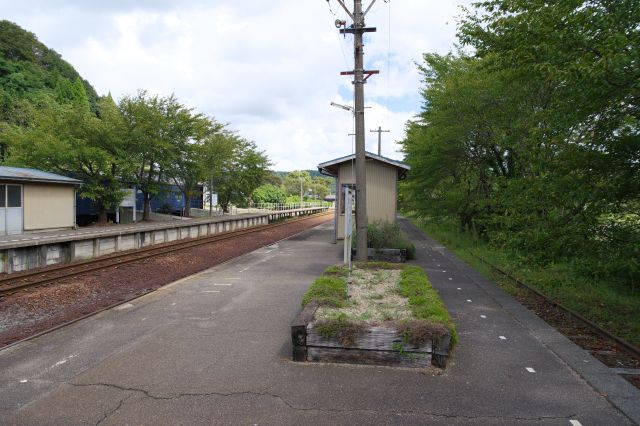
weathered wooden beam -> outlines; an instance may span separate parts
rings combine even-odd
[[[307,361],[307,327],[313,319],[318,306],[315,302],[308,303],[291,323],[291,333],[293,349],[293,361],[297,361],[302,362]]]
[[[445,368],[446,366],[449,354],[451,339],[451,335],[446,335],[434,342],[432,357],[432,365],[441,368]]]

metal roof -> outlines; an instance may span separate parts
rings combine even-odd
[[[31,182],[39,182],[54,183],[72,185],[80,185],[82,181],[72,178],[56,174],[35,169],[3,166],[0,166],[0,180],[20,181]]]
[[[412,168],[408,164],[382,156],[369,152],[365,152],[365,158],[369,158],[397,167],[400,171],[400,179],[404,178],[405,174]],[[320,172],[333,176],[337,176],[337,171],[334,172],[328,169],[333,168],[332,166],[355,160],[355,153],[347,156],[342,157],[319,164],[317,167]]]

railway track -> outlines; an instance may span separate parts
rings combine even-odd
[[[543,293],[502,269],[492,264],[474,253],[470,252],[471,255],[486,265],[493,271],[504,277],[529,293],[531,297],[519,298],[520,302],[527,306],[543,319],[579,346],[586,350],[610,368],[614,369],[637,387],[640,388],[640,348],[628,342],[574,311],[548,297]]]
[[[0,278],[0,297],[5,296],[31,288],[48,284],[62,279],[96,271],[115,267],[195,247],[231,239],[244,235],[280,227],[298,222],[307,221],[320,216],[329,215],[333,213],[322,213],[265,225],[254,226],[240,230],[221,233],[205,237],[186,239],[113,254],[85,261],[65,264],[27,272],[14,274]]]

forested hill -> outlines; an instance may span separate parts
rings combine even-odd
[[[10,124],[25,125],[30,116],[29,112],[34,105],[51,104],[63,104],[86,98],[92,110],[95,111],[98,98],[96,91],[79,73],[54,50],[49,48],[39,41],[34,34],[9,21],[4,20],[0,22],[0,124]]]

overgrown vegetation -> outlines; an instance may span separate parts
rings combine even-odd
[[[411,309],[416,320],[410,322],[404,325],[404,333],[410,332],[406,339],[410,342],[427,334],[426,329],[430,330],[433,335],[443,334],[443,328],[451,334],[451,341],[453,346],[457,341],[456,328],[447,310],[436,291],[431,285],[425,273],[420,267],[415,266],[405,265],[401,273],[401,278],[399,284],[400,294],[408,298]],[[418,320],[424,320],[423,324]]]
[[[380,249],[384,248],[399,249],[404,249],[407,254],[407,259],[415,259],[416,252],[415,247],[402,233],[398,224],[384,221],[376,221],[367,225],[367,246],[371,248]]]
[[[412,219],[430,235],[453,251],[461,258],[509,292],[514,293],[523,291],[501,275],[493,273],[490,268],[473,256],[472,253],[499,267],[541,291],[553,299],[572,309],[635,345],[640,345],[640,292],[629,289],[625,284],[609,279],[596,279],[584,274],[570,262],[555,262],[541,266],[534,264],[517,252],[494,246],[460,228],[454,220]]]
[[[303,306],[313,301],[322,306],[316,313],[317,320],[314,326],[323,337],[336,338],[345,346],[351,346],[368,327],[374,325],[386,325],[396,329],[407,345],[420,346],[433,339],[437,339],[449,333],[453,345],[457,339],[455,326],[437,293],[432,287],[423,270],[419,267],[380,262],[357,263],[353,270],[353,283],[347,286],[347,268],[343,266],[330,266],[312,285],[303,298]]]
[[[319,320],[315,323],[315,327],[318,331],[319,334],[326,338],[336,338],[340,343],[346,347],[353,346],[359,335],[366,331],[364,323],[350,319],[345,313],[339,313],[332,318]]]
[[[569,280],[552,280],[551,293],[574,293],[578,299],[598,306],[603,292],[623,305],[637,293],[640,279],[640,66],[640,1],[551,1],[488,0],[475,3],[461,18],[457,34],[463,50],[449,55],[425,54],[420,70],[424,77],[423,108],[417,120],[409,122],[403,148],[412,170],[401,189],[404,208],[426,218],[457,222],[461,230],[518,259],[520,266],[532,270],[552,269]]]

